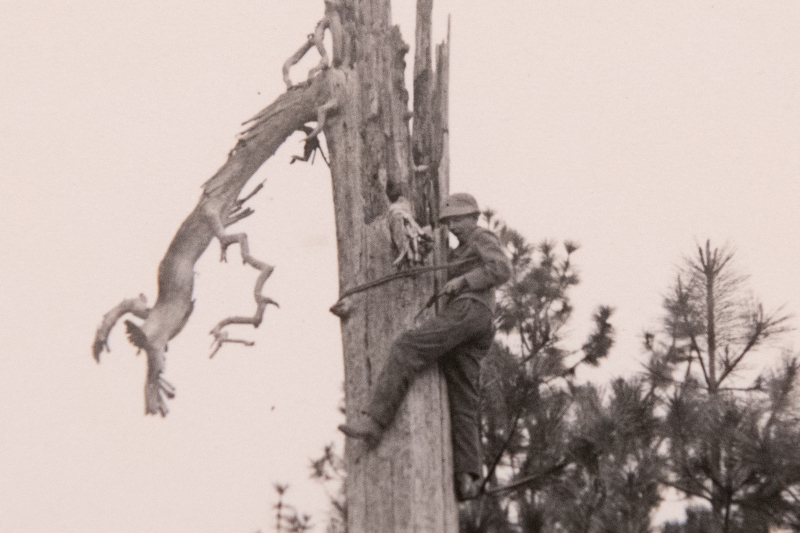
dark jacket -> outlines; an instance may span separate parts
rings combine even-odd
[[[448,268],[448,280],[463,275],[467,282],[467,287],[451,301],[466,298],[473,299],[485,305],[493,312],[495,308],[495,288],[507,281],[511,275],[511,264],[503,249],[497,236],[492,231],[478,226],[459,246],[449,252],[448,263],[473,259],[465,264],[454,267]]]

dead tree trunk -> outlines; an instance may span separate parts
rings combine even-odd
[[[342,13],[345,26],[351,29],[354,54],[351,65],[343,65],[345,104],[325,129],[331,160],[339,255],[340,285],[343,290],[391,273],[394,256],[389,233],[387,189],[404,191],[411,201],[418,219],[427,224],[438,210],[440,185],[430,181],[440,163],[433,160],[429,141],[434,135],[429,44],[418,56],[427,54],[426,88],[415,91],[415,132],[428,141],[419,143],[418,159],[412,158],[408,122],[408,96],[404,86],[405,55],[408,50],[396,27],[390,27],[389,0],[372,0],[368,2],[346,2]],[[456,532],[457,520],[452,485],[451,448],[446,388],[435,367],[415,382],[402,409],[377,449],[369,453],[357,442],[347,443],[347,473],[348,532]],[[414,317],[434,290],[434,277],[399,280],[350,297],[347,315],[341,318],[346,380],[346,407],[348,419],[358,416],[365,406],[371,387],[388,355],[390,343],[400,332],[412,326]],[[430,44],[430,8],[417,30],[426,34]]]
[[[149,355],[145,393],[146,414],[167,414],[166,401],[175,391],[162,377],[168,341],[180,332],[191,314],[194,265],[215,237],[220,242],[223,258],[230,244],[240,244],[242,260],[259,271],[254,290],[256,309],[254,316],[224,318],[212,331],[218,349],[226,342],[244,342],[229,338],[226,327],[233,324],[259,325],[269,300],[261,291],[273,268],[249,254],[247,235],[227,233],[226,228],[253,212],[242,204],[253,195],[240,196],[250,177],[295,130],[307,131],[309,150],[324,131],[330,155],[338,245],[340,292],[393,272],[397,251],[392,244],[388,209],[397,194],[405,195],[422,224],[436,222],[441,195],[447,194],[447,73],[448,43],[439,47],[437,73],[431,65],[430,34],[432,0],[419,0],[415,78],[415,127],[413,155],[409,124],[408,93],[404,82],[405,56],[409,49],[390,22],[390,0],[326,0],[324,18],[282,70],[288,91],[250,121],[224,166],[205,184],[199,203],[178,230],[158,269],[158,298],[151,309],[143,296],[126,300],[106,314],[97,331],[92,353],[98,359],[116,322],[129,312],[144,322],[126,321],[130,341]],[[453,491],[449,418],[446,389],[436,367],[415,381],[397,418],[376,450],[368,451],[353,442],[346,449],[348,520],[348,533],[436,532],[455,533],[458,525]],[[345,369],[347,418],[357,416],[365,404],[372,385],[387,356],[391,340],[412,325],[415,316],[436,288],[435,273],[397,280],[345,298],[335,308],[341,319]],[[317,48],[322,58],[305,83],[292,85],[289,69],[312,48]],[[447,235],[437,229],[438,248],[433,260],[441,261]],[[330,30],[333,48],[330,60],[324,47],[325,30]],[[305,124],[316,119],[313,131]]]

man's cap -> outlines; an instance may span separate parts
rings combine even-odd
[[[439,218],[440,222],[447,218],[452,217],[471,214],[476,214],[480,213],[476,199],[471,195],[467,193],[455,193],[448,196],[443,203],[440,211]]]

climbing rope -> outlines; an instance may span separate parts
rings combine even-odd
[[[473,262],[478,262],[477,257],[440,265],[434,265],[414,268],[390,274],[375,280],[369,281],[346,290],[341,293],[338,302],[349,296],[359,293],[395,280],[414,276],[421,274],[464,265]]]

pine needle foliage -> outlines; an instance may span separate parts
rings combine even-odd
[[[656,451],[658,446],[653,402],[647,397],[643,382],[618,380],[608,390],[575,383],[576,369],[581,365],[597,365],[610,354],[614,338],[611,307],[600,306],[593,315],[594,328],[579,349],[568,349],[567,328],[574,312],[569,293],[581,280],[572,260],[579,247],[576,243],[546,241],[533,245],[490,212],[485,214],[489,227],[497,233],[511,260],[513,273],[509,282],[499,290],[496,320],[499,338],[482,363],[482,420],[487,494],[462,509],[462,532],[643,532],[648,531],[650,510],[661,500],[658,491],[659,464]]]
[[[766,532],[770,525],[796,526],[800,512],[800,437],[797,395],[798,359],[787,353],[778,368],[771,369],[762,361],[769,341],[788,331],[789,316],[778,310],[770,312],[747,291],[746,278],[735,269],[733,251],[727,246],[716,248],[707,240],[679,269],[675,280],[664,299],[664,319],[661,333],[645,333],[644,344],[647,355],[647,377],[651,393],[657,400],[661,416],[660,433],[665,443],[662,455],[667,468],[661,483],[678,490],[687,496],[706,501],[709,506],[708,514],[687,514],[686,524],[669,524],[665,531],[692,531],[706,523],[711,533]]]

